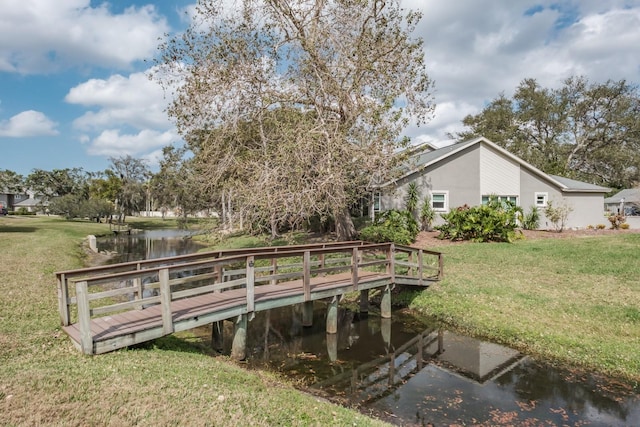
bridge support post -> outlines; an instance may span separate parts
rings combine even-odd
[[[331,362],[335,362],[337,360],[338,334],[336,333],[327,333],[326,335],[327,349],[328,355]]]
[[[381,304],[381,318],[391,318],[391,284],[384,287]]]
[[[389,318],[382,318],[381,321],[381,335],[387,351],[391,350],[391,319]]]
[[[303,327],[311,327],[313,323],[313,301],[307,301],[302,304],[302,323]]]
[[[370,290],[366,289],[360,291],[359,308],[359,310],[360,314],[364,314],[368,313],[369,309],[369,291]]]
[[[327,318],[326,323],[326,330],[327,334],[336,334],[338,329],[338,310],[339,296],[334,296],[328,306]]]
[[[212,323],[212,333],[211,340],[213,349],[218,352],[222,352],[224,348],[223,321],[218,321]]]
[[[246,314],[242,314],[235,320],[234,325],[234,335],[232,344],[231,357],[237,360],[246,360],[246,349],[247,327],[248,317]]]

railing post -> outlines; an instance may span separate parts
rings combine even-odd
[[[387,258],[388,263],[387,266],[387,273],[390,277],[392,283],[396,282],[395,281],[395,247],[394,243],[390,243],[388,247]]]
[[[277,257],[274,256],[272,259],[272,264],[271,273],[274,277],[272,278],[270,282],[272,285],[276,285],[277,283],[276,275],[278,270]]]
[[[414,251],[410,251],[408,254],[408,261],[409,265],[408,270],[408,275],[411,277],[415,276],[414,275],[414,270],[415,272],[414,265],[415,262],[414,257]]]
[[[255,295],[255,269],[254,256],[248,256],[246,263],[246,292],[247,312],[250,313],[254,311]]]
[[[58,292],[59,312],[61,320],[61,324],[64,326],[68,326],[70,323],[70,313],[68,299],[68,285],[67,280],[65,274],[61,274],[58,278]]]
[[[310,250],[305,250],[303,258],[303,281],[304,297],[304,301],[311,301],[310,292],[310,274],[311,276],[310,269]]]
[[[172,315],[171,304],[172,299],[169,278],[169,270],[166,268],[159,270],[160,291],[161,309],[162,313],[163,329],[164,334],[167,335],[172,334],[174,331]]]
[[[354,247],[352,250],[351,270],[352,276],[352,281],[353,289],[354,291],[358,289],[359,273],[358,260],[359,256],[359,252],[357,247]]]
[[[419,281],[419,285],[422,286],[423,282],[423,250],[419,248],[418,253],[418,269]]]
[[[76,282],[76,296],[78,308],[78,320],[80,332],[80,341],[82,352],[85,354],[93,354],[93,340],[91,332],[91,326],[90,318],[91,314],[90,310],[88,290],[88,285],[87,281]]]
[[[214,283],[222,283],[223,281],[223,273],[222,268],[220,264],[216,264],[214,267],[215,278],[214,279]],[[222,292],[220,291],[222,290],[218,289],[213,291],[215,292],[214,293]]]

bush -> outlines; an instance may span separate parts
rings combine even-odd
[[[611,229],[619,229],[623,223],[624,224],[626,222],[626,218],[624,215],[620,214],[612,214],[608,216],[608,219],[611,224]]]
[[[417,222],[411,213],[407,211],[392,210],[381,213],[371,225],[363,228],[360,232],[360,239],[367,241],[377,243],[393,242],[397,244],[408,245],[415,242],[419,229]]]
[[[599,230],[605,229],[606,227],[606,225],[604,224],[597,224],[596,228]]]
[[[544,210],[545,215],[549,221],[551,221],[554,226],[554,229],[558,232],[562,232],[564,228],[569,215],[573,210],[572,208],[565,203],[555,207],[550,200]]]
[[[630,228],[630,225],[627,223],[623,223],[621,224],[620,225],[620,229],[626,230]]]
[[[534,230],[539,228],[539,223],[540,217],[538,208],[536,206],[532,206],[529,212],[523,215],[520,215],[520,220],[523,229],[528,230]]]
[[[435,227],[440,232],[439,239],[462,240],[468,240],[480,242],[497,241],[511,242],[516,239],[517,215],[522,210],[511,203],[499,201],[497,197],[491,197],[487,205],[471,207],[465,205],[440,216],[447,222],[443,225]]]

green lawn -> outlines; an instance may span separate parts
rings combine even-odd
[[[445,261],[445,279],[425,291],[404,295],[412,308],[442,321],[465,333],[503,343],[526,352],[604,373],[640,382],[640,233],[629,232],[617,235],[517,241],[513,244],[493,243],[489,244],[473,243],[441,247]]]
[[[11,217],[0,217],[0,284],[0,421],[4,425],[177,425],[201,426],[212,425],[236,426],[315,425],[384,425],[358,413],[320,400],[297,391],[290,385],[271,374],[246,371],[232,361],[222,357],[213,358],[200,352],[198,345],[172,336],[158,340],[147,346],[91,357],[81,355],[61,331],[57,307],[57,294],[54,272],[83,266],[83,253],[79,244],[86,235],[108,233],[108,225],[85,222],[68,222],[52,217]],[[149,227],[155,225],[147,220],[136,225]]]

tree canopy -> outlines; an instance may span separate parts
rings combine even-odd
[[[430,118],[433,108],[430,92],[432,84],[426,72],[421,41],[411,36],[421,16],[418,12],[402,10],[397,0],[302,0],[243,0],[231,6],[222,0],[200,0],[192,23],[185,33],[171,39],[160,47],[162,55],[153,77],[176,92],[168,112],[194,155],[194,161],[207,178],[206,185],[233,199],[239,212],[267,225],[275,233],[280,226],[316,215],[334,218],[339,239],[352,238],[355,231],[348,212],[348,207],[390,169],[391,154],[404,143],[399,134],[412,121],[421,125]]]
[[[526,79],[521,82],[511,99],[502,94],[489,103],[480,114],[466,116],[462,122],[469,129],[455,135],[457,139],[464,140],[477,136],[485,136],[529,163],[548,173],[561,175],[615,188],[631,188],[640,180],[640,93],[637,85],[632,85],[623,80],[600,83],[591,83],[584,77],[572,77],[565,80],[562,87],[556,89],[542,88],[535,79]]]

